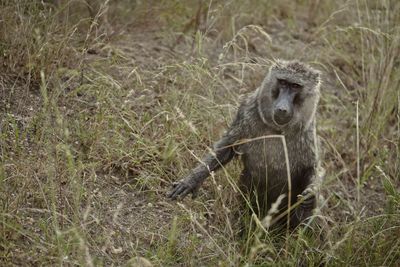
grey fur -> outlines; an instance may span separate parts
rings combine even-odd
[[[318,71],[298,61],[287,61],[279,60],[271,66],[268,74],[259,88],[244,99],[240,106],[235,119],[225,134],[214,146],[214,152],[207,155],[183,180],[174,184],[174,188],[168,195],[171,199],[182,198],[191,193],[195,196],[199,187],[210,173],[228,162],[235,156],[240,154],[244,167],[240,180],[240,188],[249,195],[254,209],[261,216],[265,216],[272,205],[281,194],[289,195],[288,188],[287,168],[282,138],[270,138],[269,135],[284,135],[286,142],[289,160],[291,183],[291,205],[295,204],[299,196],[303,196],[303,203],[291,212],[290,221],[290,226],[296,226],[310,216],[316,204],[316,198],[313,186],[316,181],[318,162],[318,153],[316,141],[315,113],[319,99],[320,75]],[[272,89],[276,87],[277,79],[281,79],[301,85],[303,88],[300,94],[301,104],[294,106],[293,117],[288,124],[282,126],[277,124],[273,118],[273,104]],[[281,204],[280,211],[286,210],[288,205],[287,197]]]

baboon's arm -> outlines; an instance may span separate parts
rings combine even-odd
[[[199,164],[184,178],[179,182],[173,184],[173,189],[169,192],[168,196],[172,199],[183,198],[190,193],[192,193],[193,198],[195,197],[199,188],[205,179],[209,176],[211,172],[216,170],[230,161],[236,154],[234,150],[234,145],[237,140],[239,140],[239,136],[238,132],[239,128],[235,121],[227,132],[219,141],[215,143],[214,148],[212,153],[207,154]]]

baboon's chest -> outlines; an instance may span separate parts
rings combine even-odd
[[[297,138],[285,138],[286,144],[286,149],[282,138],[275,137],[271,138],[268,137],[264,139],[251,141],[243,145],[240,149],[244,166],[247,172],[251,175],[251,179],[262,180],[268,179],[268,183],[272,183],[274,184],[287,181],[288,174],[287,170],[289,165],[290,173],[293,179],[313,162],[313,157],[309,142],[302,137]]]

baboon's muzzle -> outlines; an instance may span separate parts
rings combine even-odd
[[[284,110],[277,110],[274,114],[274,121],[279,125],[283,125],[288,124],[291,120],[293,116],[292,117],[292,113],[289,112]]]
[[[293,94],[289,94],[285,92],[282,92],[279,96],[277,100],[275,102],[273,114],[273,118],[275,122],[279,125],[284,125],[290,122],[293,116]]]

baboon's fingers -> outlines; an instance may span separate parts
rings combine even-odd
[[[315,198],[308,198],[310,199],[305,199],[304,202],[301,203],[301,207],[304,209],[313,209],[315,205]]]
[[[312,211],[315,207],[316,199],[315,192],[313,189],[309,187],[310,188],[306,188],[301,194],[296,197],[298,197],[298,201],[301,201],[300,208],[302,211],[306,211],[307,212]]]
[[[314,196],[315,195],[315,191],[311,188],[309,187],[307,188],[303,191],[301,195],[305,198],[310,198]]]
[[[171,191],[167,193],[167,197],[172,199],[176,199],[174,197],[175,190],[174,189],[172,190]]]
[[[189,190],[190,193],[190,188],[184,183],[178,183],[180,184],[176,185],[174,189],[169,193],[168,197],[174,200],[178,198],[183,199],[188,193],[189,192],[185,192]]]
[[[181,185],[179,184],[175,184],[177,185],[173,185],[173,189],[169,192],[168,197],[174,200],[176,199],[179,194],[182,190]]]
[[[185,189],[180,183],[179,186],[178,184],[172,192],[171,191],[170,198],[171,198],[175,200]]]
[[[176,197],[175,195],[177,190],[178,190],[179,185],[181,185],[183,181],[183,179],[173,182],[172,183],[172,189],[167,193],[167,197],[170,198],[175,199]]]
[[[301,204],[301,209],[305,210],[306,211],[310,211],[314,209],[316,204],[316,202],[315,195],[313,195],[310,197],[305,198]]]
[[[179,181],[176,181],[172,183],[172,187],[175,188],[182,183],[183,183],[184,179],[180,179]]]

